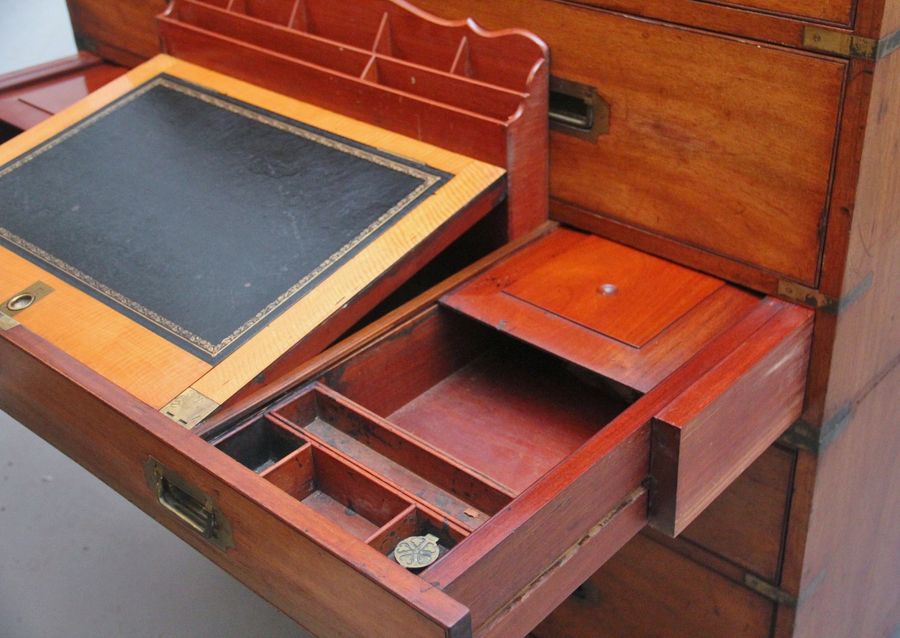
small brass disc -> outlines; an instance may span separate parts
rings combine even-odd
[[[405,538],[398,543],[394,550],[394,557],[400,565],[408,569],[420,569],[428,566],[435,562],[439,556],[438,537],[429,534],[424,536],[414,536]]]

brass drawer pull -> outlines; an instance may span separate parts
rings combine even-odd
[[[214,504],[211,498],[151,457],[145,465],[145,473],[148,484],[153,491],[159,504],[167,511],[188,527],[206,539],[212,544],[224,550],[234,546],[230,524],[228,520]]]
[[[600,135],[609,133],[610,106],[598,93],[595,87],[555,77],[550,78],[549,116],[552,129],[595,142]]]

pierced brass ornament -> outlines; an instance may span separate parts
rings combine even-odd
[[[400,565],[408,569],[420,569],[428,566],[435,562],[439,556],[438,538],[430,534],[423,536],[411,536],[400,541],[394,549],[394,557]]]

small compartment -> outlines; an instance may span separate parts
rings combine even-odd
[[[393,59],[379,57],[374,60],[373,68],[365,79],[376,82],[382,86],[405,92],[476,113],[480,113],[504,122],[513,117],[526,96],[522,93],[500,87],[473,81],[465,77],[435,71],[423,66],[416,66]]]
[[[334,522],[351,534],[360,539],[367,539],[410,507],[411,503],[386,487],[378,483],[324,449],[309,444],[263,474],[264,478],[286,491],[306,506]]]
[[[323,383],[421,440],[459,464],[491,480],[505,492],[515,496],[573,452],[627,407],[630,395],[614,383],[446,309],[434,306],[393,335],[332,371],[322,379]]]
[[[202,30],[216,37],[224,36],[265,49],[276,49],[280,53],[307,64],[314,64],[356,77],[362,73],[371,57],[367,53],[343,47],[336,43],[310,36],[300,31],[288,28],[281,23],[273,23],[258,19],[252,14],[225,10],[210,3],[187,0],[177,5],[177,18],[185,24]]]
[[[261,473],[307,443],[286,427],[269,418],[263,417],[249,421],[213,443],[216,447],[255,472]]]
[[[338,451],[424,502],[434,507],[470,531],[481,524],[512,500],[512,494],[493,484],[488,480],[450,462],[422,440],[410,436],[383,419],[321,385],[316,385],[279,407],[274,413],[302,430],[309,438]]]
[[[379,530],[367,540],[368,544],[397,562],[394,556],[395,549],[400,542],[410,537],[432,535],[436,537],[439,551],[438,561],[466,536],[422,509],[415,507],[410,507],[392,522]]]

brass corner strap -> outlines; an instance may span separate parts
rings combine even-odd
[[[803,32],[803,47],[811,50],[834,54],[850,58],[874,61],[886,57],[900,47],[900,30],[886,36],[880,40],[851,34],[846,32],[815,26],[805,26]]]
[[[791,594],[778,587],[775,586],[750,573],[744,573],[743,584],[747,587],[780,605],[791,607],[797,607],[797,598]]]
[[[873,273],[869,272],[850,292],[840,298],[831,297],[813,288],[787,280],[779,280],[777,294],[783,299],[832,314],[838,314],[844,310],[860,298],[871,288],[874,278]]]
[[[793,449],[804,450],[816,455],[821,454],[841,433],[851,421],[853,416],[853,404],[845,403],[836,410],[832,417],[817,427],[802,419],[798,420],[787,429],[783,435],[779,438],[778,443]]]

